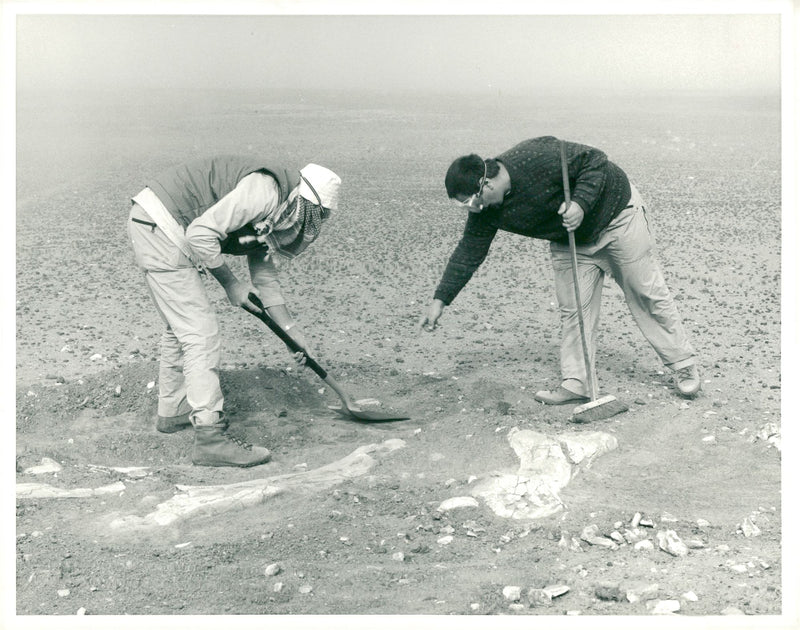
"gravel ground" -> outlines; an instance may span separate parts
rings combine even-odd
[[[16,614],[21,615],[582,615],[774,616],[782,613],[780,278],[780,129],[777,103],[727,100],[629,102],[580,117],[545,99],[533,114],[524,103],[504,102],[496,130],[478,124],[479,104],[360,98],[286,103],[253,93],[180,102],[139,98],[135,107],[59,95],[61,108],[48,108],[52,95],[21,97],[18,121],[16,484],[45,484],[63,489],[113,487],[113,493],[71,498],[17,498],[16,524]],[[341,418],[326,407],[339,401],[311,372],[291,370],[291,356],[258,320],[227,306],[221,288],[209,284],[225,343],[222,379],[232,431],[273,450],[272,462],[249,470],[193,468],[190,431],[163,436],[154,430],[159,322],[124,237],[126,202],[151,172],[192,155],[232,151],[277,155],[298,167],[315,160],[344,177],[342,207],[308,254],[283,267],[285,293],[322,363],[356,399],[373,398],[412,417],[401,423],[365,424]],[[555,384],[558,371],[558,318],[545,244],[506,234],[499,235],[486,262],[431,335],[416,327],[465,219],[444,200],[441,179],[452,157],[474,150],[491,156],[527,136],[551,134],[600,146],[627,171],[647,199],[664,271],[702,360],[703,394],[693,401],[681,400],[612,286],[606,291],[598,363],[602,388],[628,403],[631,411],[588,427],[568,423],[569,409],[542,407],[531,398],[534,390]],[[521,430],[553,436],[599,431],[614,437],[618,446],[578,472],[560,493],[563,509],[538,520],[504,518],[480,500],[470,506],[440,511],[443,500],[470,495],[477,483],[520,468],[508,438]],[[215,486],[268,478],[291,484],[263,501],[138,530],[115,527],[116,519],[143,518],[190,486]],[[364,459],[366,470],[349,476],[312,476],[364,446],[389,444],[398,448]],[[58,468],[36,473],[45,460]],[[685,543],[664,551],[659,542]]]

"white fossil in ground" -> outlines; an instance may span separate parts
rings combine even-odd
[[[376,462],[376,458],[406,446],[402,439],[390,439],[381,443],[362,446],[343,458],[315,469],[229,484],[208,486],[194,486],[178,485],[179,494],[156,506],[156,510],[144,516],[130,515],[114,519],[109,525],[114,529],[136,529],[166,526],[195,515],[207,515],[239,509],[258,504],[273,496],[289,491],[307,492],[324,490],[347,479],[365,474]]]
[[[476,483],[471,490],[472,495],[483,499],[498,516],[517,519],[536,519],[552,515],[565,507],[558,494],[582,467],[587,469],[597,457],[618,447],[616,437],[603,432],[571,433],[550,436],[534,431],[513,429],[509,432],[508,439],[512,448],[520,459],[519,469],[514,473],[497,472]]]

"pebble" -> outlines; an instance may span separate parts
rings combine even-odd
[[[302,585],[298,590],[299,593],[304,594],[308,594],[312,592],[314,588],[310,585]]]
[[[648,608],[652,614],[656,615],[659,614],[670,614],[678,612],[680,609],[680,602],[677,600],[659,600],[652,604],[648,604]]]
[[[273,592],[278,593],[282,591],[284,587],[284,586],[283,582],[276,582],[273,586]]]
[[[642,540],[634,544],[634,549],[637,551],[653,551],[655,548],[654,544],[649,540]]]
[[[625,593],[627,601],[633,603],[639,601],[648,601],[657,598],[658,594],[659,586],[657,583],[647,584],[649,583],[635,583],[628,586]]]
[[[266,566],[264,571],[264,575],[268,577],[278,575],[282,571],[282,567],[277,563],[273,563]]]
[[[399,562],[403,562],[405,560],[405,556],[403,552],[397,552],[392,555],[392,559]]]
[[[471,603],[470,605],[470,609],[474,611],[476,611],[480,609],[480,604],[478,603]]]
[[[83,606],[76,611],[76,615],[81,616],[87,615],[86,614],[86,610]]]
[[[685,600],[691,602],[697,602],[699,598],[698,597],[693,591],[689,591],[681,595],[681,597]]]
[[[58,589],[57,593],[59,597],[65,597],[69,595],[71,590],[67,589]]]
[[[503,597],[509,601],[516,602],[521,599],[521,587],[517,586],[505,586],[502,590]]]
[[[678,536],[674,530],[662,530],[657,533],[657,537],[660,549],[674,556],[683,556],[687,555],[689,551],[688,548]]]
[[[570,590],[569,586],[560,584],[555,584],[549,585],[542,590],[549,595],[551,599],[554,598],[559,597],[565,594]]]
[[[612,549],[617,549],[618,547],[617,543],[610,539],[599,535],[599,527],[595,524],[591,524],[584,528],[581,534],[581,539],[592,545],[600,546]]]
[[[721,615],[744,615],[744,613],[739,609],[735,607],[727,607],[720,612]]]
[[[441,545],[446,545],[450,544],[453,540],[453,536],[451,535],[447,535],[442,537],[437,540],[437,543]]]
[[[525,609],[524,605],[517,603],[513,603],[509,605],[509,609],[516,612],[520,612],[524,610]]]
[[[462,497],[453,497],[442,502],[437,509],[440,511],[447,511],[460,508],[479,507],[479,503],[475,498],[468,496],[464,496]]]
[[[741,523],[740,528],[745,537],[750,537],[757,536],[761,534],[760,528],[754,523],[750,517],[748,517]]]
[[[696,520],[696,524],[700,527],[708,527],[710,526],[710,522],[704,519],[700,518]]]
[[[642,514],[638,512],[636,512],[631,521],[630,525],[633,529],[638,527],[640,523],[642,518]]]

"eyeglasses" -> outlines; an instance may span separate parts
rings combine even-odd
[[[464,201],[460,201],[457,199],[452,199],[459,207],[475,207],[475,202],[481,197],[487,178],[487,164],[484,159],[484,172],[482,177],[479,182],[479,188],[477,192]]]

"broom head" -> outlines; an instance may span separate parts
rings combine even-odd
[[[626,412],[629,409],[627,405],[618,400],[612,395],[606,395],[576,407],[570,420],[571,422],[581,424],[588,423],[609,418],[620,413]]]

